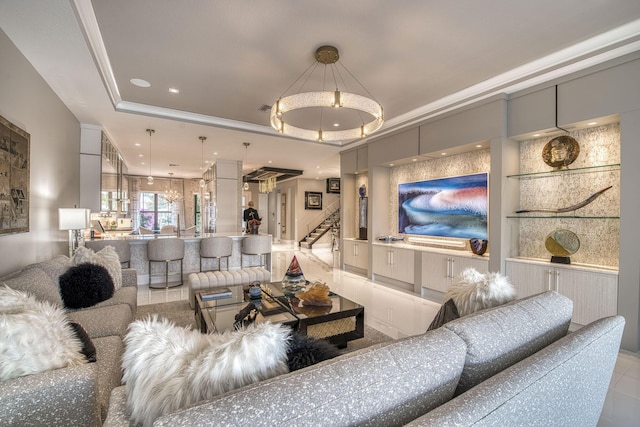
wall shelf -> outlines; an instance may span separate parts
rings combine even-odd
[[[507,175],[507,178],[518,179],[530,179],[547,178],[555,176],[573,175],[589,173],[599,173],[613,171],[620,171],[620,164],[610,164],[606,165],[592,166],[569,169],[559,169],[547,171],[526,173],[521,174]]]

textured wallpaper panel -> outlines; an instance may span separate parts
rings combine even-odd
[[[590,204],[574,212],[562,214],[567,215],[606,217],[618,217],[620,202],[620,175],[619,170],[604,171],[600,170],[578,171],[571,171],[572,169],[620,163],[620,132],[618,123],[576,131],[569,134],[577,140],[580,146],[580,153],[575,162],[568,166],[569,171],[535,179],[520,179],[520,209],[556,209],[573,205],[582,201],[598,191],[609,186],[613,186]],[[619,255],[619,219],[602,219],[550,218],[548,219],[513,219],[519,222],[519,256],[549,260],[551,255],[544,246],[544,241],[547,235],[557,229],[567,229],[577,234],[581,243],[580,248],[571,258],[572,263],[583,263],[617,268]],[[554,170],[542,160],[541,154],[550,137],[521,142],[520,173],[544,172]],[[530,214],[544,216],[553,214]]]

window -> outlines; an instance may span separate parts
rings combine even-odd
[[[196,230],[199,234],[203,232],[202,223],[201,195],[199,194],[195,194],[194,197],[194,207],[195,215],[194,222],[196,226]]]
[[[144,192],[140,194],[140,226],[157,230],[166,225],[173,224],[171,206],[166,200],[163,193],[148,193]]]
[[[101,212],[108,212],[117,210],[117,191],[102,191],[101,194],[101,209],[100,207]]]

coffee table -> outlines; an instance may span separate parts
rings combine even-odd
[[[364,337],[364,307],[335,293],[329,294],[332,301],[332,307],[304,306],[298,298],[292,293],[287,292],[283,287],[281,282],[262,284],[263,294],[268,295],[296,316],[299,320],[295,330],[304,335],[325,339],[341,348],[346,347],[348,341]]]
[[[235,316],[252,301],[259,308],[264,301],[265,305],[278,306],[277,302],[267,295],[263,295],[262,299],[250,299],[247,293],[244,292],[242,284],[236,286],[226,286],[231,292],[231,296],[224,298],[203,301],[202,295],[207,294],[207,290],[196,292],[196,301],[195,316],[197,327],[202,333],[217,332],[221,333],[230,330],[234,330]],[[269,321],[273,323],[282,323],[295,328],[299,319],[283,307],[279,310],[273,310],[269,313],[265,312],[265,314],[259,310],[255,320],[256,323]]]

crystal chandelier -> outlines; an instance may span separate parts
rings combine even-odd
[[[177,191],[172,189],[172,179],[173,173],[169,173],[170,177],[170,189],[165,192],[164,197],[167,202],[171,204],[175,202],[179,201],[182,199],[182,195]]]
[[[151,174],[151,135],[156,131],[153,129],[146,129],[146,130],[149,134],[149,176],[147,177],[147,181],[148,185],[153,185],[154,181],[154,179],[152,175]]]
[[[276,188],[276,177],[270,177],[265,180],[260,181],[259,184],[259,192],[262,193],[268,193],[272,191]]]
[[[350,92],[342,91],[338,88],[336,73],[346,88],[346,85],[338,68],[339,51],[335,46],[320,46],[315,53],[316,63],[311,65],[281,96],[271,108],[270,117],[271,125],[279,132],[296,138],[319,141],[336,141],[363,138],[377,131],[382,125],[384,121],[382,107],[346,67],[340,64],[349,76],[367,93],[368,97]],[[305,76],[304,83],[307,81],[319,63],[325,65],[324,77],[327,73],[327,65],[331,68],[335,90],[329,91],[324,90],[325,79],[323,76],[323,91],[317,91],[305,92],[284,96],[293,86]],[[357,111],[361,125],[350,129],[333,131],[327,130],[327,126],[336,126],[322,122],[322,108],[348,109]],[[309,129],[296,126],[286,121],[285,116],[294,111],[311,107],[320,107],[320,121],[317,129]]]

